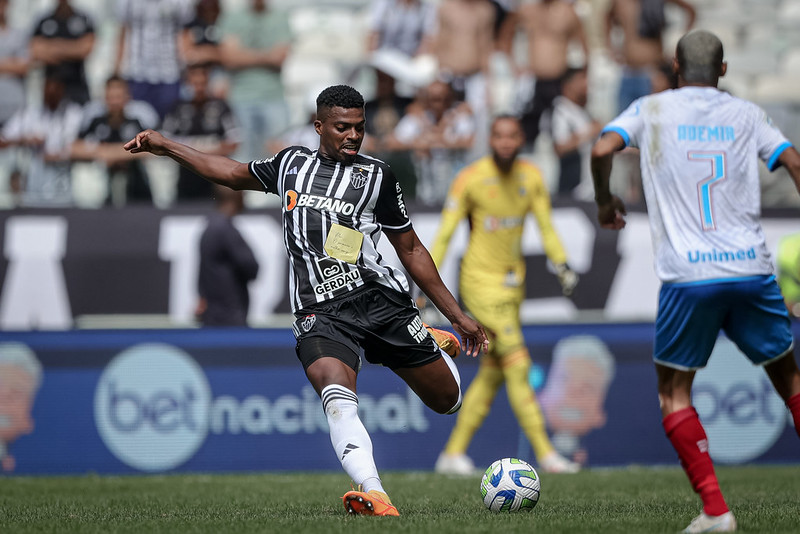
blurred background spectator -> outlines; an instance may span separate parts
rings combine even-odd
[[[440,206],[446,198],[450,183],[455,175],[467,162],[467,152],[473,146],[475,135],[475,119],[469,106],[462,101],[457,101],[450,85],[442,81],[435,81],[419,93],[417,100],[408,109],[407,113],[402,117],[385,145],[387,149],[413,151],[413,159],[417,177],[416,192],[416,199],[423,204]]]
[[[561,93],[561,81],[569,66],[568,52],[571,42],[578,42],[584,55],[582,66],[586,67],[589,57],[589,50],[582,24],[572,4],[564,0],[542,0],[539,2],[522,4],[517,10],[508,16],[501,30],[500,42],[508,56],[512,55],[513,38],[517,28],[521,28],[527,47],[526,61],[515,69],[519,82],[517,110],[520,114],[529,150],[532,150],[541,129],[543,116],[552,109],[553,102]]]
[[[162,119],[174,106],[179,99],[181,67],[179,53],[179,34],[192,15],[193,0],[118,0],[117,8],[120,26],[115,71],[128,81],[132,98],[150,103]]]
[[[417,175],[412,159],[412,152],[408,150],[403,150],[397,145],[392,145],[392,138],[394,131],[401,119],[406,114],[414,99],[399,95],[396,89],[396,81],[392,76],[379,69],[375,69],[375,96],[364,104],[367,121],[365,128],[366,133],[363,150],[385,161],[391,165],[402,188],[405,198],[411,200],[416,199]]]
[[[234,191],[226,187],[214,185],[213,191],[217,204],[217,212],[209,217],[208,224],[200,239],[198,290],[200,299],[196,311],[197,316],[203,326],[247,326],[247,314],[250,301],[248,283],[256,278],[259,267],[253,252],[233,223],[233,218],[243,211],[244,204],[242,191]]]
[[[183,143],[208,153],[228,156],[232,156],[239,145],[241,132],[232,111],[225,101],[210,95],[209,84],[210,66],[197,64],[187,67],[185,79],[190,97],[181,101],[165,118],[162,127],[164,134],[178,139]],[[203,179],[184,167],[179,168],[176,192],[176,201],[209,200],[213,198],[213,184]]]
[[[22,205],[40,207],[64,207],[73,205],[71,178],[70,148],[80,129],[82,118],[81,107],[65,97],[65,83],[53,73],[45,78],[42,102],[28,105],[14,114],[4,126],[0,140],[0,148],[7,146],[17,146],[23,149],[23,156],[27,161],[26,168],[22,169]]]
[[[371,3],[370,10],[368,45],[368,51],[385,50],[394,50],[410,58],[425,53],[429,53],[432,47],[436,28],[436,9],[433,3],[416,0],[376,0]]]
[[[638,98],[651,93],[651,76],[664,59],[665,52],[663,34],[667,24],[665,4],[669,3],[679,7],[686,12],[687,20],[685,30],[692,28],[696,17],[696,11],[691,4],[683,0],[611,0],[606,22],[606,43],[614,58],[622,67],[622,71],[617,102],[617,112],[621,112]],[[619,35],[614,35],[614,28],[620,28]]]
[[[587,201],[594,200],[594,189],[591,174],[590,162],[591,148],[603,125],[592,118],[586,108],[588,100],[588,78],[586,69],[571,68],[561,78],[561,94],[553,101],[552,124],[553,147],[559,158],[559,176],[556,194]]]
[[[413,101],[412,98],[404,97],[397,94],[395,80],[392,76],[376,68],[375,73],[376,81],[374,98],[368,100],[365,104],[365,113],[368,118],[365,128],[366,132],[370,137],[370,147],[373,151],[384,152],[387,138],[393,131]]]
[[[677,76],[673,71],[672,62],[664,59],[652,73],[650,81],[651,87],[651,93],[656,93],[675,88],[677,87]]]
[[[370,5],[369,22],[370,31],[367,40],[367,50],[369,54],[369,62],[378,69],[396,80],[398,93],[405,97],[412,97],[415,91],[433,81],[436,74],[436,61],[433,56],[434,47],[437,33],[437,16],[435,3],[418,0],[376,0]]]
[[[437,14],[438,24],[435,51],[439,72],[439,79],[448,83],[453,88],[455,99],[464,101],[469,105],[476,120],[473,126],[475,152],[469,155],[471,160],[484,154],[487,144],[491,111],[493,107],[490,88],[490,60],[495,48],[494,34],[496,11],[495,5],[488,0],[441,0]],[[473,149],[471,144],[467,149]]]
[[[315,88],[308,90],[305,102],[306,122],[295,124],[279,134],[279,135],[268,140],[265,149],[267,153],[274,154],[287,147],[292,146],[304,146],[316,151],[319,146],[319,134],[317,134],[314,123],[316,119],[316,99],[322,88]]]
[[[548,108],[551,99],[561,94],[559,81],[568,68],[585,68],[587,79],[586,112],[601,123],[613,117],[621,100],[670,87],[670,60],[678,37],[692,24],[714,31],[722,38],[730,68],[720,87],[761,104],[792,140],[800,138],[800,97],[795,89],[800,78],[800,38],[794,28],[800,20],[800,4],[785,0],[433,0],[60,0],[0,1],[0,124],[27,102],[41,102],[45,71],[57,71],[65,79],[67,96],[85,104],[84,127],[105,112],[105,82],[115,71],[130,83],[131,100],[125,107],[125,116],[155,128],[180,99],[182,70],[192,63],[211,65],[210,96],[227,99],[243,129],[236,159],[247,160],[265,157],[297,134],[316,145],[306,100],[308,93],[334,83],[349,83],[361,91],[369,103],[365,150],[391,162],[410,199],[416,179],[407,153],[387,144],[387,133],[406,112],[408,100],[438,77],[455,82],[472,110],[474,143],[467,149],[467,162],[482,154],[480,140],[493,113],[519,112],[527,105],[529,118]],[[547,121],[528,120],[529,156],[541,169],[553,195],[559,190],[561,158]],[[0,206],[10,207],[10,176],[26,182],[29,149],[0,151]],[[762,173],[763,205],[799,205],[784,172]],[[152,179],[154,204],[163,208],[173,202],[175,182],[154,157],[142,161]],[[637,178],[621,166],[615,166],[614,189],[631,202],[642,201]],[[87,197],[82,164],[72,166],[74,194]],[[76,200],[81,207],[103,203],[95,188],[93,202]],[[265,203],[268,196],[247,197]],[[452,175],[437,179],[449,183]],[[535,138],[540,123],[545,129]]]
[[[220,47],[221,35],[218,23],[221,12],[220,0],[198,0],[195,8],[194,17],[185,25],[181,35],[181,50],[185,64],[201,64],[218,65],[221,61],[221,52]]]
[[[25,100],[25,94],[24,79],[28,71],[28,37],[22,29],[13,27],[9,23],[7,15],[8,7],[8,0],[0,0],[0,127],[18,110],[24,106]]]
[[[230,72],[230,84],[229,101],[243,129],[241,149],[236,154],[238,160],[245,161],[260,159],[269,155],[263,153],[266,141],[284,130],[290,124],[281,77],[281,69],[290,51],[292,36],[286,11],[274,8],[265,0],[250,0],[247,8],[226,13],[221,23],[222,33],[222,63]]]
[[[27,74],[29,65],[28,54],[28,34],[21,29],[11,25],[8,16],[8,0],[0,0],[0,131],[15,112],[24,107],[26,100],[26,93],[24,81]],[[11,173],[19,173],[15,156],[17,152],[13,149],[0,149],[0,206],[7,207],[14,204],[11,192]]]
[[[435,52],[441,79],[449,83],[453,89],[457,98],[465,101],[473,107],[473,112],[477,112],[487,107],[488,97],[488,87],[489,59],[494,47],[495,6],[487,0],[442,0],[437,13],[438,21],[438,32],[436,37]]]
[[[34,29],[30,44],[30,56],[33,61],[44,64],[45,76],[58,75],[64,83],[66,99],[82,105],[91,100],[85,72],[85,61],[93,49],[95,42],[95,34],[93,22],[86,14],[74,8],[69,0],[58,0],[55,10],[39,20]]]
[[[118,207],[131,203],[152,202],[152,196],[147,175],[138,155],[133,155],[123,149],[122,145],[146,127],[135,115],[129,112],[130,96],[127,81],[117,76],[113,76],[106,81],[105,105],[103,110],[86,121],[77,139],[71,146],[71,159],[87,161],[98,160],[105,165],[106,175],[106,188],[105,203]]]

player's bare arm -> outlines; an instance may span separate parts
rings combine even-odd
[[[166,156],[203,177],[207,180],[237,190],[263,190],[262,186],[258,180],[250,174],[247,164],[238,162],[223,156],[207,154],[168,138],[153,130],[146,130],[141,132],[122,147],[133,154],[144,152],[148,152],[158,156]]]
[[[785,150],[782,153],[778,158],[781,164],[786,168],[793,180],[799,193],[800,191],[800,154],[794,147],[790,147]]]
[[[603,228],[618,230],[624,228],[626,223],[624,219],[626,212],[624,204],[620,198],[610,192],[610,177],[614,153],[626,147],[624,139],[617,132],[606,132],[593,146],[591,156],[591,167],[595,192],[595,200],[598,207],[598,220]]]
[[[411,229],[405,233],[385,233],[398,255],[399,259],[414,281],[434,304],[451,323],[454,329],[460,335],[466,354],[475,357],[488,348],[488,341],[483,327],[473,319],[465,314],[442,281],[431,257],[428,251],[420,241],[415,231]]]

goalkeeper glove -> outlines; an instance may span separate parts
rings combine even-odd
[[[562,289],[563,295],[567,296],[571,295],[579,280],[578,274],[572,270],[570,268],[566,263],[555,266],[555,271]]]

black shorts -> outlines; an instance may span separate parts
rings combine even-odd
[[[394,369],[422,366],[439,359],[441,355],[438,345],[422,323],[419,312],[408,295],[374,283],[353,295],[307,308],[296,314],[293,331],[297,340],[296,352],[305,369],[320,357],[332,356],[346,363],[357,372],[360,368],[360,355],[362,350],[367,361]]]

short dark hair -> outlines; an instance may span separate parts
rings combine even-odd
[[[519,129],[524,138],[525,135],[525,131],[519,116],[511,113],[503,112],[493,116],[490,125],[490,132],[493,132],[495,127],[497,123],[501,121],[508,120],[513,121]]]
[[[107,87],[114,83],[120,83],[125,84],[126,88],[128,84],[126,80],[119,75],[117,74],[113,74],[107,78],[105,85]]]
[[[514,114],[505,112],[494,115],[491,121],[492,127],[496,123],[502,120],[512,120],[521,124],[520,117]]]
[[[336,85],[325,88],[319,95],[316,100],[317,110],[318,117],[323,110],[328,110],[334,107],[339,107],[347,109],[359,108],[363,108],[365,104],[363,96],[357,90],[350,86],[346,85]]]
[[[584,67],[582,68],[576,67],[569,67],[562,75],[560,79],[562,86],[565,84],[575,76],[582,73],[586,74],[588,70]]]
[[[712,33],[704,30],[694,30],[681,37],[676,48],[676,57],[679,67],[679,74],[687,82],[710,84],[716,84],[722,72],[723,54],[723,46],[719,38]]]

